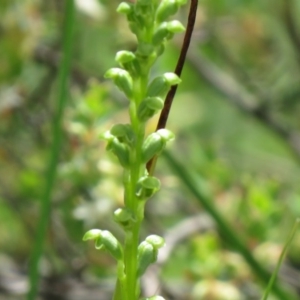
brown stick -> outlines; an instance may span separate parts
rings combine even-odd
[[[190,44],[191,38],[193,31],[196,18],[198,4],[198,0],[191,0],[190,8],[187,27],[182,46],[181,51],[174,73],[180,78],[185,61],[187,52]],[[163,109],[162,109],[156,129],[156,131],[160,129],[165,128],[174,97],[176,93],[178,85],[175,85],[170,88],[165,100]],[[147,169],[150,175],[153,174],[156,164],[157,156],[154,156],[147,164]]]

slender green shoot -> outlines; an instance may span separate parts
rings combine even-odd
[[[66,106],[68,95],[68,80],[71,64],[71,56],[73,41],[73,34],[75,14],[75,9],[74,0],[69,0],[66,2],[65,13],[65,20],[63,36],[63,46],[62,59],[59,70],[58,81],[57,99],[55,115],[53,120],[52,135],[53,139],[50,151],[50,155],[47,169],[45,185],[42,192],[40,212],[35,242],[33,246],[30,262],[29,278],[30,288],[27,298],[29,300],[35,300],[37,295],[39,282],[39,262],[43,252],[43,246],[45,242],[50,215],[51,207],[51,198],[55,183],[57,172],[57,168],[62,141],[63,132],[62,131],[62,121],[64,110]]]
[[[294,237],[300,223],[300,219],[298,218],[295,222],[289,234],[285,244],[278,261],[275,269],[269,281],[268,285],[262,298],[262,300],[267,300],[267,299],[269,295],[272,290],[273,286],[279,271],[284,259],[286,253]]]

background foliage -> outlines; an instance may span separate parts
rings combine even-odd
[[[300,26],[299,22],[300,4],[297,0],[241,1],[229,0],[209,1],[199,1],[198,19],[189,55],[168,125],[176,134],[176,140],[168,150],[189,172],[201,193],[210,197],[214,204],[260,262],[268,269],[273,270],[289,230],[300,213],[299,165],[300,161],[300,87]],[[113,157],[105,152],[104,143],[99,140],[99,134],[117,122],[127,122],[126,101],[102,76],[109,67],[113,66],[115,53],[121,49],[135,49],[135,40],[128,30],[125,18],[116,14],[115,9],[120,1],[77,1],[76,24],[68,104],[63,123],[64,136],[57,179],[52,201],[51,216],[44,254],[40,266],[42,282],[40,294],[43,299],[87,299],[109,299],[113,288],[115,267],[110,257],[81,242],[84,231],[93,227],[105,227],[120,235],[121,233],[112,220],[112,211],[122,203],[121,172]],[[28,258],[34,241],[47,160],[52,141],[51,130],[62,45],[62,31],[65,1],[14,0],[0,2],[0,167],[0,286],[4,299],[23,299],[27,289]],[[241,256],[221,233],[210,217],[182,181],[173,171],[170,160],[160,158],[157,173],[162,182],[163,190],[148,204],[147,219],[143,234],[156,233],[164,235],[169,242],[159,268],[153,268],[145,279],[145,290],[151,294],[161,288],[167,299],[258,299],[263,288]],[[300,233],[298,232],[289,251],[286,261],[280,272],[280,281],[296,292],[300,290]],[[182,36],[166,48],[166,53],[154,69],[153,73],[174,70]],[[186,23],[187,7],[177,16]],[[156,119],[149,123],[149,132],[155,130]]]

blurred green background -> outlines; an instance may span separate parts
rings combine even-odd
[[[196,26],[182,78],[167,127],[176,134],[176,139],[168,149],[169,156],[160,158],[156,172],[162,183],[162,189],[147,205],[146,217],[142,236],[155,232],[166,237],[167,245],[156,267],[152,268],[143,281],[145,294],[150,295],[159,291],[168,299],[242,300],[259,299],[265,289],[242,256],[215,224],[214,220],[184,181],[185,173],[174,171],[173,159],[182,166],[201,195],[205,195],[234,230],[232,234],[240,237],[261,265],[270,271],[274,269],[288,234],[300,212],[300,18],[300,2],[296,0],[199,0]],[[135,50],[135,38],[129,31],[125,18],[114,11],[121,1],[111,0],[77,0],[72,67],[69,83],[69,96],[63,120],[63,138],[56,182],[51,201],[51,215],[43,254],[39,267],[41,276],[39,299],[83,300],[110,299],[114,286],[115,264],[107,254],[95,250],[92,244],[82,243],[82,237],[86,230],[93,228],[109,229],[122,239],[122,232],[112,220],[112,212],[122,204],[122,174],[115,158],[106,152],[104,143],[98,136],[117,122],[128,122],[127,101],[111,82],[103,81],[103,73],[115,64],[114,57],[117,50]],[[53,139],[51,130],[57,94],[57,81],[62,49],[62,36],[65,14],[65,0],[1,0],[0,5],[0,249],[0,299],[24,299],[28,288],[27,277],[30,257],[35,239],[48,159]],[[279,275],[280,283],[296,294],[300,292],[300,230],[293,241]],[[153,76],[175,68],[183,35],[178,35],[166,48],[165,52],[153,69]],[[176,17],[186,24],[188,7],[184,7]],[[148,132],[155,130],[157,117],[149,122]]]

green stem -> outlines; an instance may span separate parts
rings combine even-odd
[[[134,214],[137,220],[133,225],[131,231],[126,232],[124,251],[124,257],[126,280],[125,294],[122,300],[133,300],[138,299],[139,289],[139,284],[137,276],[137,261],[140,229],[143,218],[139,204],[139,199],[135,196],[137,182],[145,174],[145,166],[141,160],[141,153],[145,132],[145,124],[140,122],[137,116],[137,110],[138,104],[142,101],[145,96],[148,79],[148,75],[146,76],[142,76],[136,80],[133,88],[134,100],[130,106],[130,113],[131,123],[136,137],[135,146],[132,150],[131,157],[132,164],[129,171],[125,171],[124,176],[125,196],[124,194],[125,202],[125,206],[129,208]]]
[[[53,139],[50,156],[47,169],[46,177],[46,181],[41,200],[41,205],[37,232],[30,261],[30,269],[29,273],[30,289],[26,299],[31,300],[36,299],[38,288],[39,278],[38,265],[43,252],[43,247],[47,231],[50,216],[51,206],[51,198],[57,173],[57,168],[62,141],[62,119],[68,96],[68,81],[71,65],[71,53],[73,42],[73,34],[75,14],[75,6],[73,0],[68,0],[65,9],[65,20],[63,36],[63,53],[62,60],[60,65],[58,81],[58,92],[55,116],[53,122],[52,133]]]
[[[285,255],[294,237],[300,223],[300,219],[297,219],[295,222],[293,227],[290,233],[289,234],[286,242],[280,256],[275,269],[270,280],[263,296],[262,300],[267,300],[268,296],[271,291],[275,281],[281,265],[282,265]]]
[[[139,240],[139,234],[141,222],[143,220],[137,219],[137,221],[133,226],[132,230],[126,233],[125,242],[124,256],[126,279],[126,298],[134,300],[137,296],[136,293],[138,284],[137,283],[137,252]],[[135,190],[138,179],[141,177],[140,166],[140,161],[138,158],[141,156],[137,148],[135,152],[137,159],[131,170],[128,188],[126,192],[125,190],[126,199],[128,199],[128,206],[133,212],[138,219],[138,200],[135,195]]]

